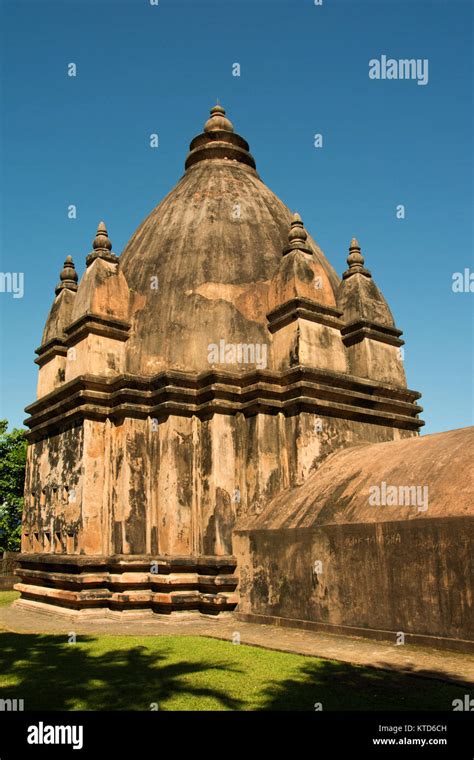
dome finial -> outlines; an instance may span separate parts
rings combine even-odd
[[[112,244],[109,238],[105,223],[100,220],[97,230],[96,236],[93,242],[93,249],[98,250],[111,251],[112,247]]]
[[[109,238],[106,226],[104,222],[100,220],[97,230],[96,235],[93,241],[93,251],[87,256],[86,261],[87,267],[97,258],[101,258],[107,261],[116,263],[118,260],[116,256],[112,251],[112,244]]]
[[[364,258],[361,253],[361,248],[357,240],[354,236],[351,240],[349,248],[349,254],[347,258],[347,263],[350,268],[343,273],[343,278],[346,278],[354,274],[359,273],[367,277],[371,277],[371,273],[364,266]]]
[[[206,122],[204,126],[204,132],[221,131],[233,132],[234,130],[232,123],[226,116],[226,111],[220,104],[217,98],[217,103],[210,111],[210,117]]]
[[[190,144],[190,151],[186,157],[185,168],[187,170],[199,162],[204,160],[215,159],[219,161],[227,161],[235,164],[243,164],[255,170],[255,161],[249,151],[249,145],[241,136],[234,132],[234,127],[226,115],[226,111],[217,98],[217,103],[210,110],[210,117],[206,122],[202,133],[193,138]]]
[[[294,250],[299,250],[312,255],[312,250],[308,246],[306,241],[308,236],[303,224],[301,217],[298,213],[294,213],[292,219],[288,236],[288,244],[284,249],[283,254],[286,254]]]
[[[72,257],[68,255],[65,260],[63,268],[60,274],[60,281],[55,290],[56,296],[64,289],[70,290],[75,292],[77,289],[78,276],[74,264]]]
[[[301,218],[298,213],[294,213],[292,219],[289,232],[288,239],[290,243],[295,242],[301,242],[304,244],[307,238],[307,233],[305,229]]]

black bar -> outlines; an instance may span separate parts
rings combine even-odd
[[[333,752],[348,758],[369,757],[449,758],[453,760],[471,760],[474,756],[474,725],[472,712],[281,712],[78,712],[36,712],[0,713],[0,760],[15,760],[25,757],[91,758],[95,757],[137,760],[143,756],[162,758],[165,750],[181,757],[185,751],[219,754],[238,753],[242,758],[253,757],[260,750],[263,758],[276,751],[280,757],[286,746],[292,756],[308,755],[311,760],[331,758]],[[28,744],[28,738],[48,740],[51,736],[61,741],[61,732],[57,736],[52,726],[70,727],[70,734],[64,731],[64,736],[79,747],[75,750],[71,744]],[[81,743],[80,725],[83,730]]]

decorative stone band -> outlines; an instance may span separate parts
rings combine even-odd
[[[326,325],[338,329],[342,329],[343,323],[341,320],[342,312],[334,308],[325,306],[306,298],[299,297],[287,301],[270,312],[266,315],[269,323],[268,328],[271,333],[275,332],[290,323],[300,318],[305,319]]]
[[[254,169],[256,168],[255,160],[249,151],[249,146],[246,140],[235,133],[224,130],[214,130],[210,132],[204,132],[193,139],[190,145],[190,151],[187,156],[185,163],[186,170],[195,164],[203,160],[212,159],[223,159],[234,160],[247,165]]]
[[[19,603],[23,606],[30,604],[54,605],[76,613],[103,615],[115,612],[154,612],[168,614],[174,611],[196,611],[213,614],[217,612],[235,609],[237,602],[236,589],[238,580],[236,574],[236,559],[232,556],[215,557],[132,555],[116,555],[111,557],[37,554],[19,554],[17,574],[21,581],[14,587],[23,594]]]
[[[310,247],[300,240],[297,240],[285,246],[282,252],[283,257],[284,256],[293,252],[297,251],[305,253],[312,257],[313,257],[314,253]]]
[[[86,313],[66,328],[65,333],[67,337],[68,345],[72,345],[80,340],[88,334],[92,333],[117,340],[124,341],[128,340],[130,328],[130,323],[115,318]]]
[[[39,355],[37,359],[34,360],[37,365],[42,366],[56,356],[67,356],[68,347],[65,341],[56,337],[39,347],[35,352]]]
[[[166,372],[147,378],[130,375],[122,375],[112,379],[86,375],[74,379],[30,405],[24,410],[31,415],[24,423],[30,428],[29,441],[36,440],[87,419],[161,418],[173,415],[208,417],[212,413],[254,415],[258,413],[274,414],[280,412],[287,414],[303,411],[416,431],[425,423],[416,417],[423,409],[414,402],[422,396],[418,392],[382,383],[376,384],[368,380],[330,371],[315,370],[299,366],[290,370],[280,371],[263,370],[240,373],[214,371],[198,374],[175,372]]]
[[[346,346],[350,346],[361,341],[365,338],[367,338],[399,347],[406,343],[398,337],[403,334],[401,330],[365,320],[359,320],[343,327],[341,331],[342,339]]]
[[[109,251],[104,249],[98,248],[86,256],[86,266],[90,266],[97,258],[101,258],[103,260],[114,264],[118,264],[119,260],[117,255]]]
[[[87,313],[66,328],[64,339],[54,338],[36,349],[35,353],[39,356],[34,362],[40,366],[43,366],[55,356],[59,355],[66,356],[69,348],[88,334],[92,333],[122,341],[128,340],[130,328],[130,324],[124,321],[113,318],[107,318],[100,315],[95,315],[91,313]]]

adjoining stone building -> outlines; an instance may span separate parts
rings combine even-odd
[[[71,257],[66,259],[38,351],[38,400],[28,407],[29,441],[18,604],[51,611],[82,615],[171,613],[191,610],[215,614],[232,610],[247,618],[377,632],[399,630],[449,641],[472,639],[470,567],[467,540],[471,509],[469,484],[456,482],[473,434],[469,430],[419,438],[420,393],[407,389],[400,348],[403,343],[389,308],[365,263],[357,240],[352,240],[341,280],[301,222],[261,181],[247,142],[236,134],[222,107],[215,106],[201,133],[192,140],[182,179],[140,225],[120,256],[114,255],[106,227],[101,221],[80,283]],[[369,505],[369,490],[381,481],[403,487],[430,486],[430,506],[425,512],[410,504]]]

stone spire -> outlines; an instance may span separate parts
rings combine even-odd
[[[358,377],[363,377],[376,382],[388,383],[406,389],[406,380],[400,356],[399,349],[404,343],[400,338],[402,331],[395,326],[394,318],[384,297],[371,275],[364,265],[364,261],[358,241],[354,237],[350,244],[347,262],[349,267],[343,274],[337,297],[337,304],[343,315],[344,325],[341,331],[342,341],[347,350],[350,373]]]
[[[292,218],[288,238],[288,244],[283,251],[283,256],[295,250],[299,250],[312,255],[312,249],[307,244],[307,233],[305,229],[301,218],[299,214],[295,213]]]
[[[96,236],[93,241],[93,251],[87,256],[86,261],[88,267],[95,259],[100,258],[115,263],[118,261],[117,256],[111,251],[112,247],[112,244],[109,238],[105,223],[101,221],[98,226]]]
[[[60,274],[60,281],[54,290],[57,296],[62,290],[66,289],[72,291],[77,291],[78,276],[71,256],[67,256],[64,265],[63,269]]]
[[[67,256],[60,274],[60,280],[55,289],[55,297],[48,315],[43,332],[41,346],[37,349],[38,357],[35,361],[41,366],[44,362],[43,355],[45,351],[44,346],[50,345],[53,341],[63,345],[65,329],[70,322],[73,306],[76,299],[76,293],[78,289],[78,276],[71,256]],[[62,349],[53,360],[60,372],[59,376],[56,372],[50,375],[48,370],[47,378],[40,373],[39,388],[51,390],[51,382],[55,386],[63,380],[58,379],[63,376],[65,356],[61,353]]]
[[[353,236],[349,248],[349,254],[347,258],[347,263],[350,268],[343,273],[344,279],[358,273],[362,274],[367,277],[371,277],[371,272],[364,267],[364,258],[361,253],[361,249],[357,239]]]
[[[295,213],[292,218],[288,235],[288,243],[284,249],[279,265],[270,283],[267,314],[268,328],[273,337],[272,350],[272,360],[276,368],[286,370],[296,365],[334,371],[347,372],[345,350],[340,337],[341,311],[337,309],[335,295],[327,274],[307,243],[308,235],[299,214]]]
[[[336,306],[335,295],[327,274],[321,264],[313,254],[313,250],[307,244],[308,233],[305,229],[300,215],[296,212],[292,217],[288,235],[288,243],[285,247],[279,264],[272,278],[268,300],[269,311],[267,317],[284,305],[292,304],[292,308],[296,306],[296,301],[300,302],[305,301],[305,309],[309,302],[334,310]]]
[[[111,251],[112,245],[108,235],[105,223],[101,221],[98,226],[96,236],[93,242],[93,250],[106,250]]]

